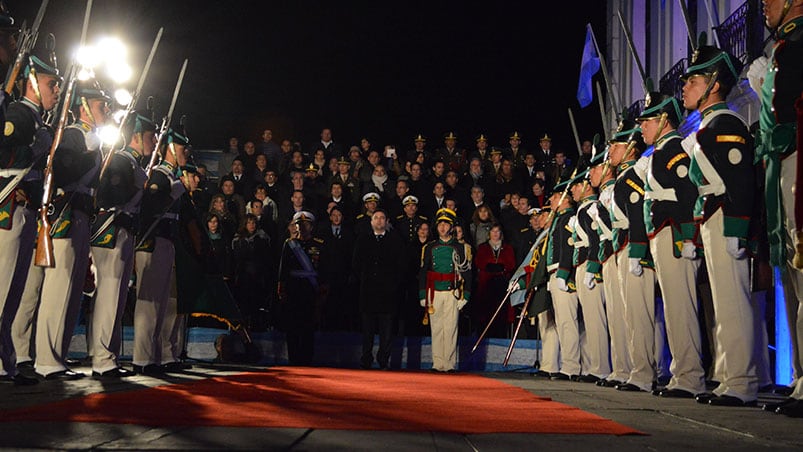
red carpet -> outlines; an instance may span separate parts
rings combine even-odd
[[[160,427],[173,426],[280,427],[326,429],[409,431],[434,431],[470,434],[504,432],[574,434],[640,434],[636,430],[579,409],[536,396],[523,389],[488,378],[469,374],[436,374],[420,372],[365,371],[324,368],[274,367],[263,373],[248,373],[124,392],[96,394],[3,413],[2,418],[21,421],[125,423]]]

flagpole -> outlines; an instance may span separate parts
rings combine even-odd
[[[588,22],[587,27],[590,32],[600,63],[600,67],[606,84],[607,90],[611,99],[611,103],[617,115],[620,114],[621,110],[616,94],[613,90],[604,57],[601,52],[592,27]]]

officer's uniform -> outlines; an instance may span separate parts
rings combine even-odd
[[[371,214],[365,212],[358,214],[355,220],[354,228],[355,236],[368,235],[372,230],[370,222],[371,220]],[[363,203],[371,202],[375,202],[378,204],[380,201],[380,195],[374,192],[369,192],[362,196]]]
[[[655,276],[649,251],[643,212],[644,191],[642,178],[635,169],[636,159],[621,162],[617,169],[617,177],[609,210],[612,220],[616,256],[621,295],[625,302],[625,321],[628,332],[628,346],[632,368],[627,380],[616,389],[650,391],[656,376],[655,305]],[[638,152],[643,151],[644,147],[639,131],[631,121],[624,121],[611,141],[628,143],[632,138],[641,144]]]
[[[600,242],[596,221],[596,211],[600,208],[597,194],[592,194],[581,200],[576,213],[573,230],[573,265],[575,269],[578,297],[582,312],[582,316],[585,333],[581,345],[582,378],[595,382],[600,379],[605,379],[612,372],[609,360],[609,346],[607,320],[605,312],[603,287],[596,283],[597,277],[601,272],[601,265],[598,259]],[[578,175],[570,184],[589,184],[586,179],[587,171]]]
[[[702,118],[699,129],[683,141],[684,148],[692,157],[689,177],[699,189],[695,215],[701,223],[700,230],[712,294],[715,315],[717,354],[717,368],[723,378],[718,387],[714,389],[711,404],[729,404],[738,400],[749,405],[756,402],[758,387],[756,363],[753,357],[755,337],[754,316],[751,300],[749,261],[746,248],[750,217],[753,213],[755,178],[753,164],[752,139],[745,121],[728,107],[724,101],[713,104],[701,111]],[[709,75],[717,70],[719,86],[733,86],[738,79],[741,63],[734,57],[715,47],[700,46],[684,76]]]
[[[506,156],[512,163],[515,169],[516,168],[522,167],[526,164],[524,162],[526,154],[527,153],[525,149],[519,146],[514,149],[512,146],[506,149]],[[514,132],[509,136],[509,140],[517,139],[520,143],[521,137],[518,132]]]
[[[65,364],[73,332],[80,313],[82,293],[89,260],[89,218],[93,209],[93,189],[101,162],[100,141],[90,124],[80,120],[76,123],[64,129],[62,141],[54,157],[53,166],[54,184],[62,193],[55,198],[53,204],[55,208],[51,219],[55,267],[45,269],[41,298],[37,318],[35,346],[36,350],[35,367],[37,373],[46,377],[79,377],[83,374],[73,375]],[[105,97],[101,91],[89,89],[83,93],[80,87],[75,94],[86,99]]]
[[[645,184],[645,206],[646,224],[650,246],[663,299],[665,323],[672,360],[670,371],[672,376],[664,391],[659,395],[689,397],[705,391],[705,377],[701,359],[703,351],[699,326],[696,276],[701,262],[695,257],[693,241],[697,233],[693,218],[693,211],[697,190],[688,177],[690,158],[681,145],[681,136],[674,130],[680,122],[680,107],[674,97],[654,92],[649,95],[638,121],[658,119],[658,128],[670,123],[673,130],[657,138],[654,144],[654,153],[650,156]],[[685,246],[687,256],[681,254]]]
[[[405,241],[406,244],[417,240],[417,230],[420,225],[429,222],[427,218],[423,216],[415,214],[411,217],[405,213],[396,217],[393,223],[393,229],[396,230]],[[402,205],[406,206],[410,204],[418,205],[418,198],[409,194],[402,201]]]
[[[554,218],[550,227],[549,240],[547,250],[547,269],[550,274],[549,289],[552,297],[555,321],[560,350],[560,370],[557,376],[561,378],[572,377],[576,378],[580,375],[581,369],[580,335],[577,320],[578,298],[575,286],[573,260],[573,232],[570,223],[575,214],[575,208],[570,206],[558,211],[559,206],[551,206],[555,211]],[[563,190],[569,181],[556,185],[554,191]]]
[[[431,328],[433,369],[437,371],[446,372],[455,371],[457,363],[457,332],[459,312],[469,299],[472,285],[472,273],[471,269],[472,255],[470,245],[458,243],[453,236],[445,242],[438,238],[426,244],[422,250],[421,265],[419,276],[419,298],[427,311]],[[456,220],[456,214],[448,209],[440,209],[435,217],[436,225],[444,221],[453,226]]]
[[[456,171],[458,175],[466,171],[468,163],[467,160],[467,153],[464,149],[457,147],[452,148],[444,147],[442,148],[436,149],[435,154],[436,158],[442,160],[444,163],[446,171],[451,170]],[[444,140],[456,140],[457,138],[452,131],[444,136]]]
[[[89,339],[91,345],[93,361],[93,373],[102,374],[119,369],[118,357],[122,346],[122,318],[128,294],[128,286],[134,263],[135,220],[138,216],[144,187],[147,177],[138,160],[140,154],[133,148],[128,147],[116,151],[100,179],[96,199],[99,210],[92,225],[91,248],[92,256],[96,269],[96,283],[95,300]],[[131,118],[134,122],[133,133],[142,133],[147,130],[155,132],[155,125],[148,119],[135,113]]]
[[[763,158],[767,168],[765,189],[766,193],[767,218],[772,266],[786,267],[781,273],[784,287],[787,317],[792,338],[794,379],[790,385],[795,388],[791,397],[798,400],[803,399],[803,271],[796,266],[793,257],[803,242],[798,231],[800,227],[795,218],[796,202],[802,196],[795,191],[800,142],[796,142],[795,130],[800,135],[799,117],[794,103],[803,93],[803,79],[799,76],[803,59],[803,17],[798,17],[778,25],[776,41],[769,59],[769,70],[762,75],[763,83],[760,90],[761,106],[759,121],[759,129],[756,139],[756,154]],[[787,407],[778,412],[803,416],[803,402],[798,402],[792,407]]]
[[[133,363],[135,371],[143,373],[159,372],[160,366],[174,361],[172,354],[165,353],[170,347],[169,335],[175,322],[175,298],[171,303],[170,290],[174,277],[175,245],[179,208],[178,200],[186,190],[178,174],[179,168],[165,160],[153,169],[143,194],[135,261],[137,280],[137,299],[134,314],[134,344]],[[187,137],[169,128],[166,143],[188,144]]]
[[[32,258],[36,234],[37,210],[42,200],[42,171],[45,162],[42,157],[50,150],[52,139],[50,131],[43,127],[41,107],[26,97],[10,104],[5,113],[4,133],[0,147],[0,269],[0,300],[0,377],[7,376],[12,379],[16,374],[15,341],[13,341],[12,325],[17,315]],[[58,71],[35,57],[31,57],[36,71],[41,74],[58,75]],[[29,326],[33,320],[33,312],[25,321]],[[38,299],[38,293],[31,310],[35,310]]]

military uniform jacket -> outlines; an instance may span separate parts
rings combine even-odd
[[[139,154],[130,148],[120,151],[115,151],[108,166],[99,180],[97,189],[96,204],[98,209],[91,223],[91,229],[92,245],[113,248],[118,228],[124,228],[130,231],[134,230],[135,217],[139,212],[143,191],[147,176],[139,164],[138,159]]]
[[[599,273],[601,270],[601,265],[599,259],[600,237],[597,231],[596,212],[599,208],[598,203],[598,198],[595,194],[583,200],[577,210],[574,223],[573,242],[574,247],[573,260],[573,266],[577,267],[581,265],[586,265],[586,270],[591,273]]]
[[[289,303],[297,308],[303,306],[312,306],[320,286],[328,283],[330,272],[327,266],[324,238],[313,237],[307,240],[293,239],[287,239],[283,247],[279,267],[279,281],[289,297]],[[307,262],[299,258],[293,250],[296,245],[306,257]],[[310,267],[305,266],[308,262]]]
[[[604,264],[610,256],[614,255],[613,230],[611,216],[607,206],[610,206],[615,179],[612,179],[602,184],[599,188],[600,194],[598,208],[591,212],[592,216],[595,220],[600,241],[599,249],[597,258],[600,263]]]
[[[632,160],[619,165],[619,172],[613,191],[612,206],[609,210],[613,219],[615,250],[620,250],[627,246],[628,258],[638,258],[642,261],[642,265],[651,265],[651,258],[644,217],[644,183],[642,177],[635,168],[636,161]]]
[[[711,106],[702,112],[702,119],[699,131],[683,140],[684,149],[691,154],[690,178],[698,188],[698,196],[694,215],[699,221],[704,222],[719,209],[723,210],[725,236],[732,237],[747,238],[756,189],[752,139],[744,120],[734,112],[723,102]]]
[[[572,237],[574,232],[569,224],[575,213],[574,207],[570,207],[558,212],[557,212],[550,227],[549,238],[546,257],[547,261],[547,270],[550,274],[557,271],[557,277],[568,281],[573,281],[574,272],[573,257],[574,250]]]
[[[690,157],[683,149],[681,145],[682,137],[674,130],[660,138],[655,145],[655,151],[649,158],[649,163],[645,185],[645,223],[649,237],[653,237],[666,227],[671,227],[673,232],[673,242],[678,242],[683,240],[690,241],[694,239],[696,235],[693,212],[695,201],[697,197],[697,188],[689,178]],[[680,257],[680,249],[675,247],[676,257]]]
[[[172,240],[176,239],[177,223],[180,205],[176,202],[186,190],[183,184],[176,174],[174,166],[167,162],[163,162],[154,168],[144,191],[141,207],[139,233],[149,235],[138,237],[143,244],[141,251],[152,251],[154,243],[154,237],[160,237]],[[155,221],[157,226],[148,234],[148,230]]]
[[[29,201],[38,204],[42,197],[42,170],[45,164],[45,160],[40,158],[47,152],[47,149],[33,149],[31,145],[34,139],[35,132],[44,125],[38,107],[26,99],[12,103],[7,107],[4,134],[0,147],[0,191],[14,178],[17,173],[33,165],[32,169],[16,187],[24,191]],[[6,200],[0,199],[0,206]]]
[[[417,240],[417,229],[419,225],[428,222],[427,218],[419,215],[415,215],[411,218],[405,214],[396,216],[394,223],[394,228],[405,242],[412,242],[413,240]]]
[[[421,265],[419,273],[419,299],[425,299],[427,292],[428,273],[432,272],[442,274],[447,279],[435,281],[433,289],[439,291],[461,289],[464,300],[469,300],[473,281],[471,268],[472,256],[470,245],[460,243],[453,238],[446,242],[438,239],[429,242],[422,248]],[[463,265],[459,268],[455,269],[454,260]]]
[[[461,148],[455,148],[451,149],[445,148],[436,149],[436,157],[444,161],[447,170],[455,170],[458,175],[463,173],[467,167],[467,152]]]

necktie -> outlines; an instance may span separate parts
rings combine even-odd
[[[340,229],[338,226],[334,231],[334,235],[336,238],[340,238]]]

